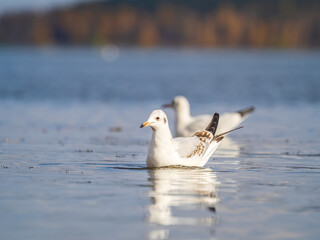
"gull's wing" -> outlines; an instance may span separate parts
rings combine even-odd
[[[173,141],[176,150],[181,158],[185,158],[189,159],[194,158],[201,158],[205,155],[207,151],[211,149],[210,145],[216,145],[215,143],[219,142],[221,141],[223,137],[220,139],[214,139],[214,137],[212,133],[208,131],[204,130],[202,131],[196,132],[193,137],[188,137],[174,138]]]
[[[178,153],[180,157],[184,159],[184,165],[203,166],[208,160],[219,145],[220,142],[223,138],[223,136],[215,136],[216,131],[218,124],[219,118],[219,114],[215,113],[212,118],[210,122],[204,130],[195,133],[192,137],[182,138],[178,138],[174,139],[174,144]]]
[[[220,116],[219,125],[218,129],[216,134],[220,134],[227,131],[232,129],[238,126],[244,119],[241,115],[240,113],[236,112],[227,112],[229,113],[225,113]]]

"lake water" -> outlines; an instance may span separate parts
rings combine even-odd
[[[320,230],[320,51],[263,51],[184,49],[133,49],[110,46],[103,49],[73,48],[0,48],[0,230],[2,239],[319,239]],[[231,135],[203,168],[175,168],[147,169],[145,163],[148,143],[151,137],[151,129],[139,129],[139,125],[146,120],[152,110],[158,108],[178,94],[183,94],[190,99],[193,114],[234,111],[254,104],[256,111],[242,124],[246,127]],[[166,110],[173,131],[173,111]]]

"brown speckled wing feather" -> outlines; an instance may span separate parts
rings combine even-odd
[[[211,132],[205,130],[197,132],[192,136],[196,137],[200,140],[199,142],[196,146],[194,150],[188,155],[187,154],[187,158],[190,158],[196,156],[196,155],[199,156],[205,155],[204,154],[213,138],[213,134]]]

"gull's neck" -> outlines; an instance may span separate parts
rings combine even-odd
[[[153,142],[155,146],[163,144],[165,144],[169,143],[167,142],[172,140],[172,135],[169,128],[168,124],[163,124],[165,125],[159,126],[155,129],[153,129],[152,139],[151,141]]]
[[[174,148],[172,136],[169,128],[168,124],[165,124],[161,126],[157,126],[157,128],[153,130],[152,138],[149,147],[147,158],[147,166],[150,167],[156,167],[165,165],[171,163],[167,161],[172,161],[177,158],[176,157],[174,153]]]
[[[190,108],[189,103],[178,109],[176,109],[176,113],[175,126],[176,135],[180,135],[179,133],[184,129],[185,125],[187,125],[191,118],[190,112]]]

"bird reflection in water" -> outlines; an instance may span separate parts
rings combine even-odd
[[[169,236],[169,230],[168,226],[178,225],[193,226],[205,226],[211,228],[215,225],[216,221],[215,208],[219,199],[216,194],[216,189],[219,183],[214,172],[209,168],[199,168],[165,167],[167,168],[149,169],[149,180],[152,184],[152,190],[150,191],[150,195],[152,204],[148,206],[149,214],[147,218],[148,222],[161,225],[162,229],[155,229],[149,232],[149,239],[167,239]]]

